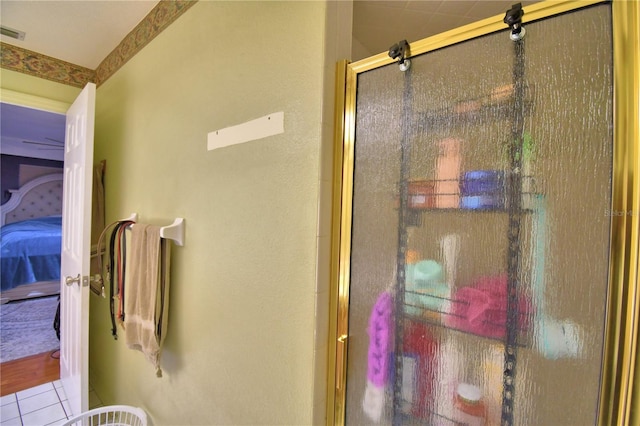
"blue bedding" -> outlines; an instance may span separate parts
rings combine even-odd
[[[7,290],[25,284],[41,281],[59,280],[60,276],[61,248],[61,216],[48,216],[40,218],[11,223],[3,226],[0,230],[1,234],[0,271],[0,290]]]

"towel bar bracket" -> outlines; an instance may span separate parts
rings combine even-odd
[[[173,240],[177,245],[182,246],[184,245],[184,218],[176,218],[172,224],[168,226],[162,227],[160,230],[160,237]]]
[[[180,246],[184,246],[185,224],[185,218],[176,218],[171,225],[165,226],[160,228],[160,236],[165,239],[169,239],[174,241],[176,245]],[[136,222],[138,221],[138,213],[132,213],[129,218],[125,219],[129,221]]]

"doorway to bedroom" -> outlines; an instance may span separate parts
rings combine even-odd
[[[30,376],[39,374],[28,365],[44,365],[44,360],[54,364],[53,371],[60,372],[57,362],[59,341],[54,325],[60,290],[60,231],[62,204],[62,175],[64,163],[65,114],[52,112],[0,102],[1,132],[0,157],[1,176],[0,187],[2,228],[1,277],[0,331],[1,335],[0,360],[3,376],[3,392],[5,388],[4,378],[10,376],[8,368],[18,368]],[[39,360],[31,364],[24,362],[35,357]],[[43,380],[50,380],[50,371]],[[20,199],[26,200],[16,206]],[[26,226],[19,230],[19,224]]]

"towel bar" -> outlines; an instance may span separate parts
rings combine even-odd
[[[185,224],[184,222],[184,218],[176,218],[171,225],[165,226],[160,228],[160,235],[162,238],[169,239],[174,241],[176,245],[183,246],[184,244],[184,228]],[[130,221],[137,222],[138,218],[138,213],[132,213],[128,218],[122,220],[124,221]]]

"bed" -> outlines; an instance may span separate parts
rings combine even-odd
[[[10,200],[0,207],[1,240],[0,267],[0,303],[4,304],[11,301],[60,294],[60,272],[61,226],[63,176],[61,172],[38,177],[23,185],[20,189],[13,191]]]

